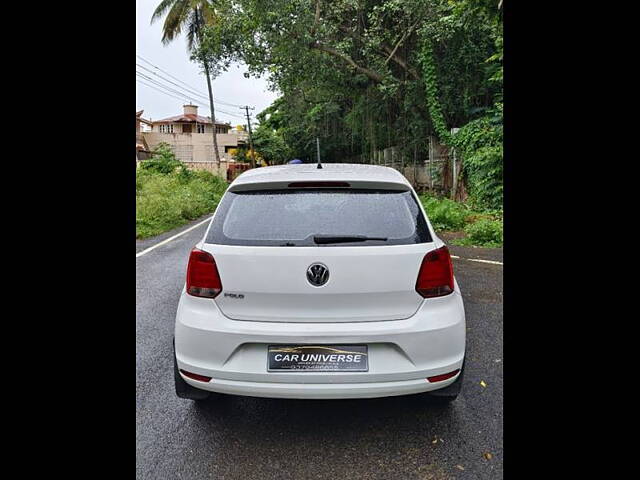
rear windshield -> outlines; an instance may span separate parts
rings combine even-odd
[[[211,244],[261,246],[315,246],[314,236],[361,236],[383,238],[387,240],[371,240],[351,242],[325,243],[319,246],[396,245],[432,242],[426,222],[416,201],[410,191],[322,189],[282,190],[227,192],[218,207],[215,219],[209,231],[206,242]]]

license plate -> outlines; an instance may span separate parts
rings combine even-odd
[[[349,371],[364,372],[368,371],[368,352],[367,345],[268,345],[268,371]]]

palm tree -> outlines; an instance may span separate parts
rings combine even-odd
[[[186,27],[187,45],[188,51],[194,52],[202,42],[202,26],[212,23],[215,19],[215,10],[210,0],[162,0],[152,15],[151,24],[166,14],[163,29],[162,43],[166,45],[173,41]],[[210,67],[206,58],[202,57],[200,60],[203,65],[207,81],[208,92],[212,123],[214,152],[218,169],[220,166],[220,161],[216,134],[215,113],[210,75]]]

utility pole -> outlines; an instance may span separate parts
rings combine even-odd
[[[251,160],[252,168],[256,167],[255,155],[252,138],[252,132],[249,111],[250,109],[254,111],[255,107],[250,107],[247,105],[243,107],[239,107],[242,109],[245,109],[246,113],[248,127],[249,137],[249,141],[251,153]]]

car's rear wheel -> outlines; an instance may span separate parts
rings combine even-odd
[[[175,354],[175,346],[174,349],[174,378],[176,395],[180,398],[193,400],[196,401],[202,401],[221,396],[218,393],[205,391],[194,387],[188,384],[180,375]]]
[[[461,390],[463,381],[464,371],[464,361],[459,375],[455,382],[444,388],[427,392],[427,396],[432,402],[437,403],[446,404],[456,400]]]

